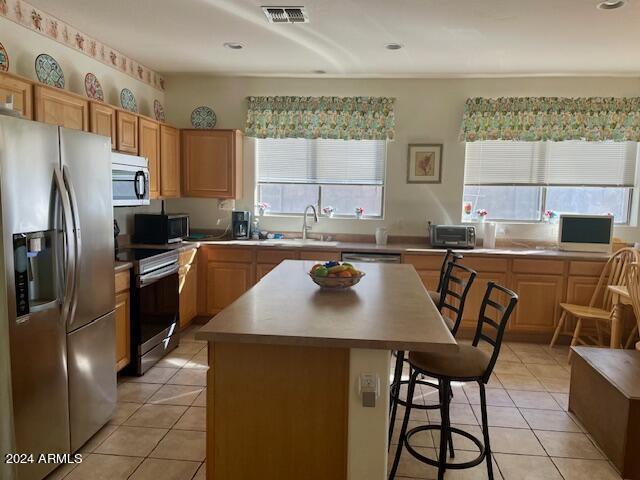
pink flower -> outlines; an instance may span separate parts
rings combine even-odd
[[[488,215],[488,211],[485,209],[478,209],[476,212],[476,214],[480,217],[484,217]]]

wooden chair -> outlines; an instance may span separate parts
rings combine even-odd
[[[572,336],[571,346],[588,343],[582,338],[584,321],[593,321],[596,331],[597,339],[589,335],[584,336],[597,346],[604,346],[601,321],[610,324],[613,311],[612,295],[607,286],[612,285],[627,285],[627,275],[630,263],[638,263],[640,258],[638,250],[633,248],[623,248],[611,255],[604,267],[588,306],[575,304],[561,303],[562,313],[550,344],[553,348],[560,335],[567,335]],[[566,330],[566,324],[569,317],[576,318],[576,323],[573,332]]]
[[[632,335],[636,332],[640,331],[640,265],[637,263],[633,263],[629,265],[628,274],[628,281],[627,286],[637,324]],[[635,344],[635,349],[640,351],[640,341]],[[631,335],[629,338],[633,338]]]

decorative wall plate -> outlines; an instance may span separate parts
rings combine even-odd
[[[125,88],[121,90],[120,99],[121,104],[122,108],[131,112],[137,113],[138,109],[135,97],[129,89]]]
[[[154,113],[156,120],[160,122],[164,122],[166,121],[166,117],[164,109],[161,103],[156,99],[155,101],[154,99]]]
[[[87,73],[85,77],[85,90],[88,97],[97,100],[104,101],[104,93],[102,88],[96,76],[92,73]]]
[[[64,74],[59,64],[54,58],[47,54],[39,54],[35,60],[35,69],[38,80],[45,84],[59,88],[64,88],[65,82]]]
[[[4,71],[4,72],[8,71],[9,67],[9,57],[7,52],[4,46],[0,42],[0,71]]]
[[[214,128],[217,120],[215,112],[209,107],[205,106],[199,106],[192,111],[191,118],[191,123],[194,128],[203,129]]]

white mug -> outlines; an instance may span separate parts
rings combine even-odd
[[[382,227],[378,227],[375,232],[375,236],[376,244],[379,245],[387,245],[388,235],[387,229]]]

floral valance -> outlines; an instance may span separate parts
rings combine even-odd
[[[323,138],[351,140],[378,140],[393,139],[395,123],[394,114],[394,98],[382,97],[310,97],[276,96],[274,97],[248,97],[248,110],[245,128],[246,135],[259,138],[306,138],[310,139]]]
[[[601,97],[577,98],[543,97],[506,97],[504,98],[469,98],[466,103],[460,136],[460,141],[501,140],[536,141],[545,140],[558,141],[573,140],[602,141],[606,140],[623,141],[640,141],[640,97],[623,98]]]

